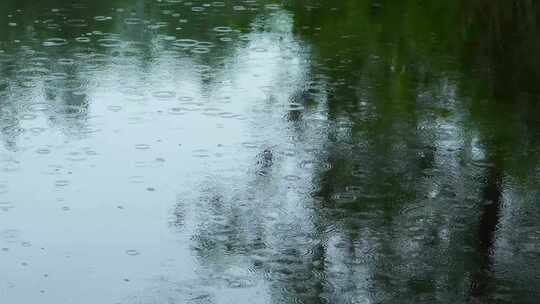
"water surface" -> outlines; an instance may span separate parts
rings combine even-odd
[[[540,295],[540,218],[539,191],[540,125],[538,104],[540,63],[539,6],[529,1],[379,1],[357,0],[239,1],[129,0],[59,1],[4,0],[0,4],[0,295],[1,303],[110,303],[115,304],[200,303],[535,303]]]

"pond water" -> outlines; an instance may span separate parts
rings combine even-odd
[[[272,1],[98,0],[2,0],[0,6],[0,303],[148,304],[175,303],[536,303],[540,293],[540,112],[539,101],[540,59],[540,5],[530,1],[446,0],[435,1],[301,0]]]

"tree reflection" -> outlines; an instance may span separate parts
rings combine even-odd
[[[375,302],[391,302],[406,297],[414,301],[443,301],[465,302],[469,299],[493,299],[504,282],[498,278],[495,265],[497,236],[502,216],[503,175],[519,174],[517,160],[535,164],[536,149],[529,144],[536,137],[529,130],[524,137],[520,130],[534,128],[529,119],[511,118],[510,126],[501,124],[496,111],[503,109],[527,117],[534,104],[522,100],[520,90],[534,93],[534,64],[526,62],[535,58],[521,52],[532,46],[525,41],[536,31],[531,14],[536,14],[537,7],[528,2],[524,7],[515,3],[475,1],[465,3],[451,2],[416,5],[410,2],[383,6],[365,1],[346,1],[336,4],[312,2],[293,2],[290,9],[295,12],[294,28],[300,36],[312,43],[318,60],[311,68],[314,75],[321,74],[329,89],[327,103],[330,122],[317,162],[320,166],[311,177],[313,188],[308,201],[310,225],[298,229],[299,235],[288,231],[278,244],[263,239],[288,268],[277,267],[270,257],[257,266],[263,272],[268,272],[277,299],[295,299],[306,303],[325,302],[340,303],[363,298]],[[302,124],[307,112],[294,109],[285,116],[296,132],[305,132]],[[289,98],[294,102],[311,99],[304,89]],[[262,225],[269,231],[262,235],[280,234],[278,229]],[[446,20],[432,20],[439,11],[445,11]],[[348,17],[336,20],[334,7]],[[303,254],[283,248],[292,248],[310,248]],[[519,146],[533,154],[520,157]],[[235,215],[250,219],[249,211]],[[498,154],[495,160],[478,156]],[[252,193],[265,192],[247,187]],[[518,81],[525,74],[528,81]],[[242,254],[249,256],[256,253],[249,251]],[[522,47],[516,47],[516,36]]]

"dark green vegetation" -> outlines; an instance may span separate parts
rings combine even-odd
[[[1,1],[0,6],[0,120],[4,177],[0,177],[0,200],[15,210],[0,214],[0,232],[31,231],[34,206],[40,202],[22,188],[22,180],[32,188],[48,188],[39,195],[56,203],[81,200],[73,209],[73,223],[43,206],[45,218],[78,231],[66,236],[49,227],[56,241],[42,240],[37,232],[32,241],[57,250],[61,258],[41,258],[17,252],[7,236],[0,240],[11,256],[0,262],[0,284],[20,288],[0,287],[13,304],[23,295],[46,304],[79,297],[81,290],[52,285],[28,286],[21,282],[42,274],[36,270],[16,276],[21,259],[63,263],[64,254],[81,233],[93,246],[74,263],[59,268],[101,274],[103,282],[87,287],[101,295],[86,300],[127,303],[229,303],[356,303],[536,303],[540,294],[540,166],[540,3],[531,0],[347,1],[242,1],[212,2],[112,0],[108,1]],[[77,206],[100,213],[106,202],[113,204],[134,202],[129,217],[105,216],[107,231],[85,229],[95,223],[87,213],[77,215]],[[137,266],[116,261],[115,253],[135,247],[141,269],[127,282],[121,279]],[[137,286],[125,289],[113,287],[130,281]],[[57,290],[34,295],[30,292],[41,288]],[[42,181],[43,171],[54,179],[48,184]],[[69,271],[56,276],[75,281]],[[83,272],[80,281],[96,280]]]

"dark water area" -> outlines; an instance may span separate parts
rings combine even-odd
[[[540,5],[533,1],[444,0],[436,1],[305,0],[276,2],[251,0],[215,2],[175,0],[2,0],[0,8],[0,303],[149,304],[160,303],[538,303],[540,292],[540,22]]]

